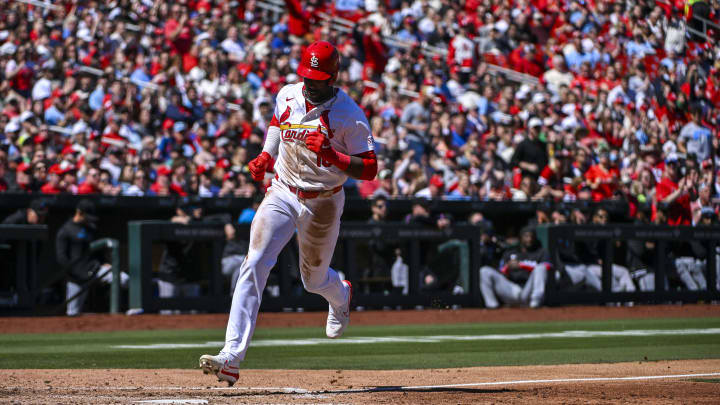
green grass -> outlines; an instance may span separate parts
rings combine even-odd
[[[638,336],[577,338],[544,338],[516,340],[450,341],[434,343],[319,344],[310,346],[251,347],[242,368],[311,369],[395,369],[544,364],[554,364],[720,358],[720,335]],[[0,369],[15,368],[195,368],[200,355],[206,353],[215,354],[221,347],[173,349],[118,349],[111,346],[165,343],[199,343],[224,340],[224,330],[164,330],[93,333],[22,334],[0,334]],[[693,318],[685,319],[621,320],[572,322],[488,323],[441,325],[418,325],[349,327],[346,337],[510,334],[559,332],[568,330],[611,331],[634,329],[680,329],[720,327],[720,318]],[[311,328],[263,328],[256,331],[255,339],[324,338],[324,324]]]
[[[720,379],[716,379],[700,378],[693,378],[688,381],[696,382],[707,383],[720,383]]]

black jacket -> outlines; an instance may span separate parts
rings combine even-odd
[[[524,251],[519,247],[509,249],[503,254],[501,262],[501,272],[510,280],[519,284],[524,284],[529,278],[530,274],[537,265],[543,263],[550,263],[550,258],[548,252],[539,246],[533,250]],[[516,259],[518,266],[512,268],[508,266],[509,262]]]
[[[13,225],[28,225],[27,218],[27,209],[19,209],[14,213],[7,217],[3,220],[2,224]]]
[[[522,171],[523,175],[530,174],[536,178],[547,164],[548,160],[547,149],[544,143],[537,139],[533,140],[529,139],[525,139],[520,143],[515,151],[511,161],[511,167],[519,167],[519,162],[523,161],[533,163],[537,165],[537,172],[531,173],[523,169]]]
[[[88,224],[79,224],[70,219],[60,228],[56,236],[56,258],[61,267],[68,272],[68,276],[72,281],[81,283],[90,279],[94,273],[100,266],[100,262],[94,257],[90,250],[90,244],[95,238],[95,227]]]

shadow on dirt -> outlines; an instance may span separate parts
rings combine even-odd
[[[228,392],[218,393],[219,396],[228,397],[244,397],[278,395],[285,395],[296,396],[300,395],[309,397],[330,395],[347,394],[379,393],[396,392],[410,393],[414,392],[423,393],[453,393],[476,394],[492,394],[517,392],[517,390],[507,389],[486,389],[466,388],[446,387],[408,388],[401,386],[379,386],[375,387],[341,389],[335,390],[301,391],[275,391],[269,390],[265,391],[243,392],[233,393],[235,392]]]
[[[410,388],[399,386],[380,386],[363,389],[333,390],[331,391],[317,391],[318,394],[336,394],[359,393],[390,392],[405,392],[409,393],[414,392],[426,393],[441,392],[454,392],[478,394],[499,393],[515,392],[515,390],[505,389],[484,389],[464,388],[448,387]]]

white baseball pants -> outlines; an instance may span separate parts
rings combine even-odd
[[[612,264],[612,292],[633,292],[637,290],[634,283],[627,268],[616,264]],[[600,279],[602,279],[602,266],[600,265],[591,264],[587,266],[588,270],[592,272]]]
[[[705,265],[701,260],[690,257],[680,257],[674,260],[677,271],[679,277],[688,290],[694,291],[707,289],[707,282],[704,275]]]
[[[66,316],[76,316],[81,314],[89,291],[87,289],[81,293],[84,286],[69,280],[66,283],[66,300],[69,300],[66,307]],[[103,284],[108,284],[112,283],[113,275],[110,264],[103,264],[97,272],[94,278],[99,278]],[[129,278],[128,274],[124,272],[120,272],[120,277],[121,287],[126,288]]]
[[[488,266],[481,267],[480,272],[480,287],[486,308],[496,308],[500,305],[498,298],[504,303],[509,305],[528,304],[532,307],[537,307],[541,305],[544,298],[547,275],[547,268],[545,263],[541,263],[536,266],[530,274],[530,276],[523,287],[509,280],[501,273],[495,269]]]
[[[272,185],[268,190],[251,224],[249,251],[240,268],[240,272],[233,296],[225,338],[225,346],[219,354],[229,360],[232,365],[237,365],[244,358],[254,331],[259,308],[269,274],[276,262],[280,252],[297,230],[298,234],[300,274],[306,291],[321,295],[333,306],[339,307],[347,303],[346,291],[337,272],[329,267],[336,244],[345,197],[342,190],[329,196],[303,200],[290,191],[283,183],[273,179]]]
[[[564,269],[574,286],[582,283],[597,291],[602,291],[602,286],[600,278],[593,272],[589,270],[588,266],[581,264],[565,264]]]

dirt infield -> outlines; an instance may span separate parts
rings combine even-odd
[[[646,404],[685,403],[716,404],[720,395],[720,360],[688,360],[629,363],[538,366],[486,367],[447,369],[375,371],[321,370],[241,370],[241,379],[232,389],[197,370],[175,369],[138,370],[133,369],[89,370],[0,370],[0,404],[91,404],[186,403],[231,404],[247,403],[320,404],[447,404],[506,403],[573,404],[623,403]],[[657,318],[720,316],[720,306],[714,305],[543,308],[536,310],[515,309],[485,310],[481,309],[449,310],[353,312],[352,325],[410,324],[519,321]],[[0,333],[158,329],[187,328],[225,328],[226,314],[161,316],[87,315],[75,318],[0,318]],[[264,313],[260,315],[258,327],[288,327],[324,325],[326,313]]]
[[[580,306],[532,309],[522,308],[503,308],[495,310],[480,309],[403,311],[356,311],[352,313],[352,325],[442,324],[455,323],[486,322],[561,321],[583,320],[700,317],[720,316],[720,305],[693,304],[695,305],[654,305],[627,307]],[[226,328],[228,314],[174,315],[153,315],[149,314],[136,316],[92,314],[72,318],[64,317],[18,317],[0,318],[0,333],[27,333],[134,330]],[[325,327],[327,312],[305,312],[303,313],[260,313],[258,320],[258,327],[292,327],[315,326]]]
[[[720,360],[698,360],[632,363],[571,365],[387,371],[350,371],[338,370],[322,371],[250,370],[241,374],[241,379],[235,387],[228,388],[198,370],[1,370],[0,403],[45,404],[108,404],[161,403],[182,399],[211,404],[266,403],[304,404],[308,403],[359,404],[460,404],[493,403],[584,404],[609,403],[655,404],[674,403],[716,404],[720,395],[720,383],[694,381],[689,377],[639,379],[645,377],[713,373],[720,371]],[[546,381],[556,379],[581,379],[607,379],[591,381]],[[719,376],[706,376],[709,382]],[[631,380],[617,380],[628,377],[639,378]]]

